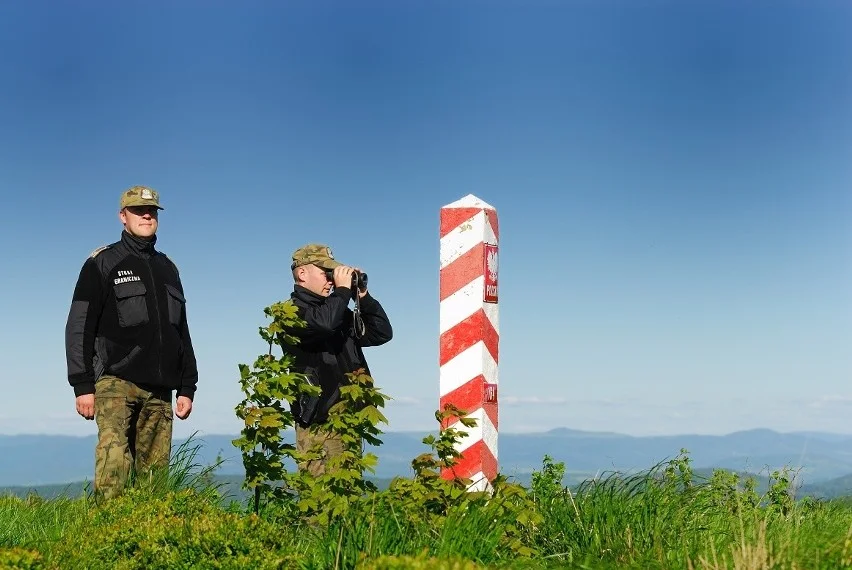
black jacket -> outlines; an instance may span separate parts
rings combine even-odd
[[[353,311],[347,307],[352,297],[352,289],[343,287],[337,288],[327,298],[316,294],[296,284],[290,298],[298,308],[300,317],[308,324],[305,328],[298,328],[286,331],[301,339],[297,345],[285,348],[294,355],[296,372],[307,374],[314,383],[318,383],[322,388],[317,414],[312,423],[324,423],[328,417],[328,411],[340,398],[339,387],[348,383],[345,374],[363,368],[369,375],[369,369],[361,347],[382,345],[391,340],[393,332],[390,322],[381,304],[368,293],[360,301],[361,314],[365,328],[363,336],[357,339],[355,335]],[[294,404],[293,412],[298,418],[300,409],[298,402]]]
[[[184,295],[177,268],[166,255],[153,249],[156,239],[144,241],[123,231],[120,241],[95,251],[83,265],[75,289],[65,331],[68,379],[77,396],[94,393],[96,380],[103,374],[114,375],[150,390],[177,390],[179,395],[193,398],[198,376],[195,357],[188,329]]]

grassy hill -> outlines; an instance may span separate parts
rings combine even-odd
[[[521,570],[559,568],[615,569],[690,568],[697,570],[792,568],[803,570],[850,567],[852,547],[844,538],[852,525],[852,502],[792,502],[784,489],[757,500],[749,491],[701,482],[706,473],[692,472],[682,458],[677,459],[646,474],[606,477],[569,494],[559,485],[560,468],[547,470],[529,489],[501,488],[493,496],[465,492],[447,482],[435,487],[431,480],[406,480],[404,485],[359,498],[350,496],[335,517],[322,523],[313,517],[326,507],[311,502],[334,500],[328,495],[310,495],[305,503],[264,504],[258,516],[240,502],[222,502],[205,478],[201,487],[185,488],[186,477],[146,479],[117,498],[97,504],[85,498],[0,497],[0,568],[42,570],[53,568],[123,568],[127,570],[170,570],[180,568],[262,569],[423,570]],[[237,477],[215,479],[212,484],[240,485]],[[307,490],[330,480],[309,478]],[[673,478],[666,475],[665,467],[674,467]],[[339,492],[337,485],[326,488],[325,493]]]

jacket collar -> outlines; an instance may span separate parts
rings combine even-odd
[[[155,252],[154,246],[156,242],[156,235],[152,236],[152,238],[147,240],[134,236],[125,230],[123,230],[121,236],[121,243],[133,253],[140,256],[145,257],[152,256]]]
[[[313,304],[321,304],[328,298],[317,294],[299,285],[294,285],[294,289],[292,297],[300,300],[306,303]]]

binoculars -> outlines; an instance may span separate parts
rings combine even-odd
[[[355,289],[356,287],[361,290],[367,289],[368,277],[366,273],[362,273],[355,271],[352,275],[352,281],[351,288]],[[333,270],[325,270],[325,274],[328,280],[334,282],[333,274]]]

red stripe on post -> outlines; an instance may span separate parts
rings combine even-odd
[[[439,281],[440,279],[440,300],[442,301],[475,279],[484,275],[484,243],[479,243],[468,251],[440,270]]]
[[[442,366],[465,350],[482,341],[495,362],[498,358],[498,352],[499,336],[484,311],[481,309],[440,335],[440,356],[439,361]]]
[[[458,401],[442,398],[440,402],[441,409],[443,409],[445,403],[452,403],[459,409],[466,412],[472,413],[481,407],[496,430],[499,427],[498,422],[498,406],[496,402],[490,403],[482,403],[480,398],[480,403],[473,403],[475,391],[475,388],[470,394],[466,393],[460,395],[467,399],[468,404],[464,406]],[[460,418],[456,417],[449,417],[441,425],[441,429],[453,427],[458,423]],[[486,385],[483,380],[481,386],[484,391]],[[451,393],[455,394],[458,390]],[[477,427],[483,427],[478,424]],[[463,426],[458,428],[462,430]]]
[[[466,221],[482,211],[481,208],[463,207],[461,208],[446,208],[441,210],[440,221],[440,237],[443,238]]]
[[[445,404],[452,404],[464,412],[469,413],[474,411],[483,405],[483,396],[485,388],[485,377],[481,374],[452,391],[440,397],[440,410],[444,409]],[[458,418],[451,418],[441,427],[447,427],[456,422]]]
[[[477,473],[481,471],[489,480],[493,480],[497,473],[498,463],[496,459],[484,441],[481,440],[466,450],[463,455],[453,467],[442,470],[441,477],[445,479],[451,479],[455,476],[465,478],[469,478]]]
[[[495,236],[499,241],[499,228],[498,219],[496,211],[492,210],[485,210],[485,214],[488,221],[493,230]]]

